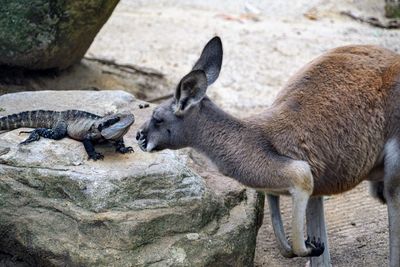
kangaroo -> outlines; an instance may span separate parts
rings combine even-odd
[[[223,54],[222,44],[219,37],[215,37],[208,42],[191,71],[181,79],[172,98],[159,105],[154,111],[150,119],[142,125],[136,137],[142,150],[150,152],[191,147],[204,154],[213,161],[221,173],[237,180],[246,186],[264,191],[270,196],[290,195],[293,203],[292,220],[292,242],[287,251],[287,256],[320,256],[324,250],[324,244],[317,241],[304,240],[304,220],[309,197],[342,193],[353,188],[364,180],[373,181],[374,195],[386,201],[389,215],[390,241],[390,266],[400,266],[400,82],[400,55],[379,47],[362,45],[341,47],[331,50],[309,63],[290,79],[271,106],[260,114],[243,119],[236,118],[223,111],[206,96],[207,89],[219,76]]]

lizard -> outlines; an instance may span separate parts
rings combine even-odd
[[[116,152],[123,153],[129,153],[133,152],[132,147],[126,147],[124,143],[123,137],[134,122],[134,115],[130,113],[123,113],[101,116],[84,111],[78,110],[52,111],[51,110],[32,110],[0,117],[0,131],[8,131],[24,127],[29,128],[36,128],[31,131],[22,131],[19,133],[30,133],[29,137],[19,145],[26,145],[32,142],[37,141],[42,137],[57,140],[67,137],[82,142],[88,155],[88,160],[92,159],[96,160],[105,158],[102,154],[95,151],[93,144],[107,141],[113,144],[116,148]]]

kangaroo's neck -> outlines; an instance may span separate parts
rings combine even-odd
[[[207,98],[202,101],[201,106],[199,119],[194,126],[195,132],[193,147],[210,158],[223,174],[231,177],[250,187],[263,188],[267,186],[265,179],[268,174],[269,169],[275,160],[275,153],[267,138],[262,133],[260,128],[252,124],[233,117],[220,109],[212,102]]]

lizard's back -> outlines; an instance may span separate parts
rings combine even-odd
[[[90,130],[95,121],[103,117],[88,112],[76,110],[70,110],[62,112],[64,121],[67,123],[67,132],[68,136],[74,139],[79,140],[83,140],[87,134]]]
[[[19,113],[13,114],[6,116],[0,118],[0,130],[12,130],[25,127],[28,128],[53,128],[58,122],[63,121],[67,123],[68,127],[75,129],[80,125],[82,125],[86,122],[92,122],[97,119],[102,117],[88,112],[77,110],[56,111],[48,110],[34,110],[32,111],[26,111]]]

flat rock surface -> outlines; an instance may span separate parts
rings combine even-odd
[[[129,94],[122,91],[103,91],[99,92],[77,91],[42,91],[7,94],[0,97],[1,116],[27,110],[42,109],[59,110],[80,109],[101,115],[113,112],[132,111],[137,119],[125,138],[125,143],[134,147],[135,153],[118,155],[110,145],[102,145],[95,148],[105,156],[104,161],[88,161],[82,143],[66,138],[58,141],[42,138],[38,141],[24,146],[18,144],[26,138],[18,129],[0,135],[0,261],[31,266],[113,266],[203,266],[208,265],[229,266],[234,263],[252,264],[257,230],[261,219],[262,199],[254,191],[245,189],[232,180],[203,171],[204,180],[198,173],[200,169],[185,153],[169,151],[149,154],[138,150],[134,138],[137,129],[151,112],[152,108],[139,109],[139,101]]]

